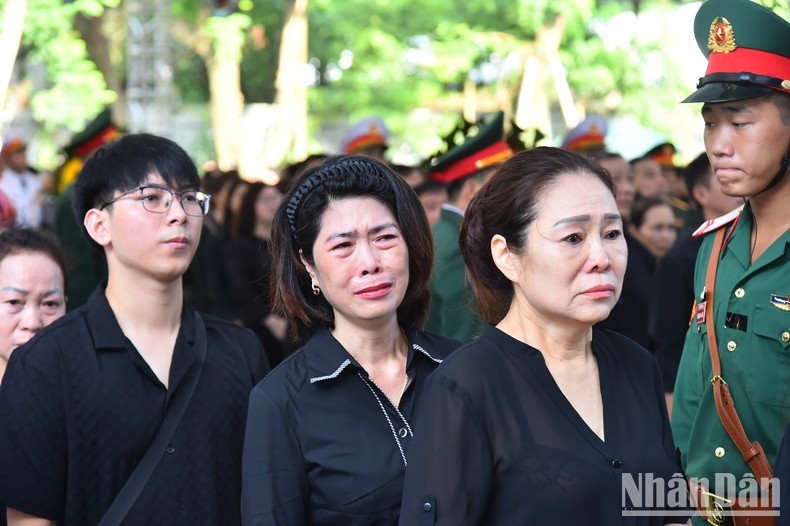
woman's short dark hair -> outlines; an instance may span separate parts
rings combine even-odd
[[[198,190],[200,186],[200,179],[195,165],[186,152],[177,144],[170,139],[148,134],[131,134],[102,146],[89,158],[81,170],[74,184],[72,196],[72,205],[78,224],[82,226],[85,215],[92,208],[99,207],[112,199],[116,191],[123,193],[142,185],[152,173],[161,177],[165,184],[177,190],[190,189]],[[99,247],[86,232],[83,225],[83,235],[94,247]]]
[[[595,163],[576,153],[553,147],[539,147],[531,150],[518,152],[498,168],[491,178],[478,192],[467,207],[460,232],[459,243],[467,268],[467,275],[474,289],[479,313],[484,321],[496,323],[502,319],[510,307],[514,294],[514,285],[497,267],[491,254],[490,243],[494,235],[498,234],[504,237],[511,252],[521,255],[525,251],[528,230],[537,217],[539,199],[565,175],[584,173],[597,177],[615,195],[615,187],[608,172]]]
[[[298,342],[304,342],[322,324],[333,327],[334,321],[333,309],[322,295],[314,295],[311,290],[311,279],[300,258],[300,252],[310,265],[314,265],[313,247],[321,226],[323,212],[332,203],[348,197],[367,196],[376,198],[388,207],[393,214],[403,234],[408,251],[409,265],[409,282],[405,296],[397,310],[398,321],[402,329],[412,330],[420,328],[428,314],[430,299],[428,287],[433,263],[433,245],[431,233],[422,205],[411,188],[386,165],[369,157],[354,155],[343,155],[330,158],[322,165],[302,173],[294,182],[276,212],[272,229],[272,250],[274,258],[271,286],[274,310],[287,318],[290,323],[293,338]]]
[[[0,263],[8,256],[26,253],[32,253],[41,254],[50,258],[60,268],[64,281],[64,295],[67,276],[65,260],[59,243],[53,235],[40,230],[28,227],[11,227],[0,232]]]
[[[666,206],[671,208],[671,206],[665,198],[656,196],[650,197],[640,197],[635,200],[632,206],[631,213],[630,224],[635,228],[640,228],[643,224],[648,211],[657,206]]]

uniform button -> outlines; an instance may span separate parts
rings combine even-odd
[[[737,345],[734,341],[730,341],[727,343],[727,347],[728,351],[732,352],[733,351],[736,349]]]
[[[781,336],[782,341],[786,343],[786,342],[790,341],[790,332],[784,331]]]
[[[174,454],[175,452],[175,448],[171,446],[167,448],[166,451],[169,454]]]
[[[427,502],[426,501],[423,505],[423,509],[424,511],[429,512],[432,510],[432,506],[431,503]]]
[[[737,290],[736,288],[734,295],[738,298],[743,298],[745,294],[745,292],[743,288],[738,288]]]
[[[400,428],[398,431],[398,435],[402,438],[406,438],[408,435],[408,430],[405,428]]]
[[[714,453],[716,457],[720,458],[724,456],[725,455],[725,451],[723,447],[717,447]]]
[[[614,468],[619,468],[622,466],[622,462],[619,460],[616,459],[612,461],[610,465]]]

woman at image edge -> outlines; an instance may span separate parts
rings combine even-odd
[[[623,479],[629,477],[638,485],[641,473],[668,482],[677,469],[658,365],[652,355],[627,338],[592,326],[607,316],[620,292],[627,253],[610,175],[576,154],[553,148],[541,148],[519,153],[505,162],[476,196],[467,210],[459,239],[482,319],[490,322],[479,339],[456,350],[428,380],[406,475],[400,525],[415,525],[654,525],[685,522],[688,516],[665,516],[661,508],[646,510],[654,513],[631,516],[635,503],[623,498]],[[660,506],[666,494],[652,497]]]
[[[251,393],[243,460],[242,516],[245,525],[397,525],[407,456],[417,429],[410,424],[421,407],[425,378],[460,343],[420,331],[429,305],[428,282],[432,273],[433,247],[427,219],[418,198],[400,177],[380,162],[362,156],[340,156],[302,175],[294,184],[277,211],[272,231],[274,310],[286,316],[297,340],[306,343],[263,380]]]

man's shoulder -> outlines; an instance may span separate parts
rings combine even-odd
[[[41,330],[26,343],[13,351],[11,359],[17,360],[41,372],[60,368],[66,356],[69,362],[73,363],[82,359],[85,355],[84,350],[89,348],[93,349],[92,341],[85,318],[86,312],[84,306],[68,313]]]
[[[237,341],[243,344],[260,344],[259,340],[253,331],[242,326],[235,322],[228,320],[209,314],[198,312],[199,316],[204,322],[207,332],[212,332],[220,334],[225,338]]]

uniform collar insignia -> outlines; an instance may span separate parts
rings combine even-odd
[[[729,213],[714,219],[709,220],[702,224],[692,235],[696,237],[706,234],[713,231],[734,221],[740,214],[743,208],[743,204]]]
[[[737,46],[735,41],[733,28],[729,21],[723,17],[716,17],[710,26],[708,44],[708,49],[715,53],[728,53],[735,50]]]
[[[790,297],[786,295],[771,294],[771,304],[778,309],[786,311],[790,311]]]

